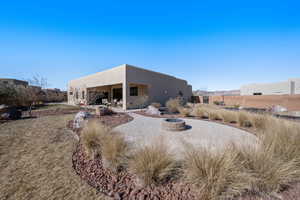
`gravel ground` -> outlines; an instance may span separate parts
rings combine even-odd
[[[254,135],[243,130],[228,126],[212,122],[199,120],[189,119],[184,119],[187,125],[187,130],[182,131],[178,132],[166,131],[161,129],[161,123],[163,119],[159,118],[155,118],[147,117],[134,113],[130,113],[134,120],[126,124],[116,127],[115,130],[117,130],[124,134],[126,140],[130,142],[134,145],[148,145],[154,142],[163,140],[170,148],[170,151],[177,154],[177,156],[181,157],[184,149],[184,144],[188,144],[196,146],[196,147],[200,145],[202,146],[219,149],[230,143],[234,143],[239,146],[240,145],[251,145],[256,144],[257,140]]]

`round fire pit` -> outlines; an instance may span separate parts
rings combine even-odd
[[[169,119],[164,119],[162,122],[162,128],[163,130],[174,131],[181,131],[186,129],[186,125],[184,120],[179,119],[175,118],[167,118]]]

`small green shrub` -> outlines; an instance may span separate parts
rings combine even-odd
[[[239,104],[235,104],[234,103],[233,108],[239,109],[240,107],[240,105]]]
[[[221,105],[225,105],[223,101],[214,101],[214,103],[213,101],[214,105],[221,106]]]

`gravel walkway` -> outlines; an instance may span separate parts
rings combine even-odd
[[[257,138],[253,135],[243,130],[228,126],[212,122],[200,120],[190,119],[184,119],[187,125],[187,130],[176,132],[167,131],[161,129],[161,123],[164,118],[157,118],[147,117],[134,113],[130,113],[128,114],[134,118],[134,120],[128,123],[122,125],[115,128],[115,130],[119,131],[124,135],[126,140],[132,143],[137,148],[143,145],[148,145],[159,141],[163,141],[170,147],[170,151],[176,154],[181,157],[184,149],[185,144],[189,145],[198,146],[203,146],[208,147],[214,149],[222,149],[225,145],[230,143],[234,143],[239,146],[242,145],[251,145],[256,144]]]

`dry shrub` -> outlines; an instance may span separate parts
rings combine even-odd
[[[105,139],[109,133],[109,128],[105,126],[100,123],[95,122],[97,121],[92,121],[85,126],[80,136],[81,138],[82,143],[86,153],[90,158],[93,158],[99,154],[101,150],[101,146],[105,140]]]
[[[145,185],[155,184],[155,185],[159,184],[164,183],[171,178],[174,174],[175,169],[176,169],[174,160],[172,156],[168,151],[166,146],[162,143],[157,144],[149,146],[144,146],[143,148],[136,151],[133,156],[129,166],[132,173],[136,174],[138,177],[138,183],[144,186]]]
[[[239,111],[238,114],[238,120],[239,126],[244,127],[252,127],[253,125],[253,121],[252,123],[250,114],[244,111]]]
[[[193,115],[197,117],[204,118],[202,119],[207,119],[209,117],[209,113],[207,109],[202,106],[198,106],[200,105],[196,106],[195,106],[192,112],[192,116]]]
[[[186,105],[186,107],[190,108],[194,108],[195,104],[190,102],[187,102]]]
[[[223,152],[214,153],[202,148],[188,151],[185,161],[186,166],[185,173],[188,181],[197,185],[202,199],[218,199],[224,197],[231,198],[244,192],[267,197],[277,196],[277,193],[289,187],[292,183],[300,181],[300,126],[298,123],[275,118],[270,116],[260,115],[243,112],[238,112],[235,117],[241,126],[246,127],[252,126],[256,127],[259,143],[238,148],[232,145]],[[224,112],[210,108],[204,108],[199,106],[200,109],[215,113],[222,112],[223,117],[226,122],[232,121],[233,116],[228,117],[228,114],[234,113],[230,111]]]
[[[222,111],[213,109],[210,109],[208,113],[209,113],[209,119],[212,120],[223,120],[222,113]]]
[[[104,167],[107,168],[111,169],[116,172],[121,170],[125,168],[128,156],[129,150],[129,145],[119,133],[113,133],[111,132],[106,138],[104,143],[103,143],[101,148],[102,152],[102,159]]]
[[[196,149],[192,147],[186,151],[185,162],[185,168],[184,170],[187,181],[191,183],[196,185],[199,190],[200,199],[206,199],[210,200],[215,199],[219,199],[220,197],[227,198],[232,198],[236,196],[240,195],[246,190],[251,188],[249,181],[252,178],[243,169],[242,163],[238,163],[238,153],[230,148],[226,148],[224,151],[214,152],[208,149],[202,147]]]
[[[222,119],[223,117],[224,122],[229,123],[236,123],[238,119],[237,114],[236,112],[232,111],[227,111],[223,110],[221,114],[222,114]]]
[[[300,125],[289,121],[271,118],[271,119],[267,125],[266,129],[260,132],[259,133],[260,145],[255,148],[253,147],[249,147],[239,151],[239,157],[240,161],[252,176],[254,179],[252,191],[259,194],[270,195],[281,191],[287,187],[292,183],[300,180]]]
[[[173,113],[177,113],[179,110],[179,106],[180,108],[183,104],[181,99],[180,98],[176,98],[172,99],[173,98],[169,99],[166,103],[166,107],[168,108],[169,112]]]
[[[265,146],[271,149],[277,157],[287,162],[293,160],[297,161],[297,166],[298,166],[300,170],[300,126],[298,123],[280,119],[273,119],[272,121],[266,129],[266,130],[262,131],[260,136],[264,146]]]
[[[152,106],[158,109],[161,107],[161,104],[157,102],[153,102],[152,104],[151,102],[151,106]]]
[[[263,145],[259,147],[249,147],[239,151],[239,162],[243,164],[244,167],[252,177],[251,182],[252,187],[250,192],[261,195],[271,195],[280,191],[285,188],[291,183],[297,180],[297,173],[299,173],[296,167],[294,160],[285,161],[276,156],[276,155],[272,148]]]
[[[191,113],[191,109],[189,108],[183,107],[179,107],[178,109],[181,115],[185,117],[191,116],[190,115]]]
[[[270,124],[267,124],[271,122],[273,118],[270,116],[258,114],[252,114],[252,118],[253,126],[258,130],[263,130],[267,129]]]

